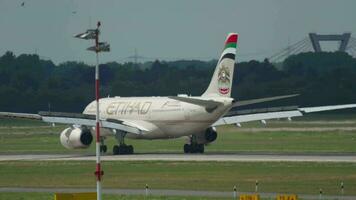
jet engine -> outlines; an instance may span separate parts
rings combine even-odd
[[[200,134],[196,134],[197,143],[200,144],[207,144],[212,142],[216,140],[217,138],[217,132],[215,127],[211,127],[207,129],[206,130],[205,132]]]
[[[90,130],[89,129],[85,127],[77,128],[73,128],[69,127],[62,131],[62,132],[60,135],[60,141],[63,146],[68,149],[72,149],[87,148],[89,147],[93,140],[93,137]]]

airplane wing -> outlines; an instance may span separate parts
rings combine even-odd
[[[236,115],[228,114],[228,115],[221,118],[212,125],[213,126],[217,126],[231,124],[239,124],[245,122],[256,121],[274,119],[288,118],[297,117],[303,116],[303,114],[315,112],[327,111],[334,110],[352,108],[356,108],[356,104],[346,104],[344,105],[335,105],[329,106],[311,107],[295,108],[279,111],[269,111],[262,113],[244,114]]]
[[[355,108],[356,106],[356,104],[347,104],[345,105],[337,105],[327,106],[311,107],[307,107],[299,108],[299,110],[305,113],[318,112],[331,110],[344,109],[351,108]]]
[[[212,112],[219,106],[223,104],[220,102],[215,101],[211,100],[198,99],[189,97],[173,96],[168,97],[171,99],[172,99],[188,103],[201,106],[206,108],[205,109],[209,112]],[[278,100],[287,98],[291,98],[300,95],[298,94],[293,94],[291,95],[287,95],[271,97],[255,99],[246,100],[238,101],[234,103],[233,103],[232,107],[237,107],[266,102]]]
[[[13,118],[21,118],[26,119],[41,120],[45,122],[51,123],[70,124],[84,125],[86,126],[95,127],[96,122],[95,115],[89,115],[73,113],[48,112],[39,112],[39,114],[16,113],[4,112],[0,112],[0,117]],[[101,119],[101,127],[104,128],[119,130],[135,134],[141,134],[147,130],[140,126],[136,126],[130,122],[130,125],[126,124],[125,121],[118,120],[114,119]]]
[[[41,120],[41,116],[37,114],[22,113],[18,113],[4,112],[0,112],[0,117],[11,118],[17,118],[28,119],[37,120]]]

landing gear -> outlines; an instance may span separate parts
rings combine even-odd
[[[204,153],[204,144],[185,144],[184,147],[184,153]]]
[[[105,145],[100,145],[100,152],[102,153],[106,153],[107,151],[107,146]]]
[[[106,153],[107,151],[107,147],[104,142],[104,139],[106,138],[102,137],[100,139],[100,152],[102,153]]]
[[[194,135],[192,136],[191,136],[190,140],[190,144],[185,144],[184,147],[184,153],[204,153],[204,144],[198,144]]]
[[[126,134],[126,132],[121,132],[115,132],[115,136],[118,141],[119,145],[114,145],[113,148],[113,155],[123,155],[132,154],[134,153],[134,149],[132,145],[126,145],[124,141]]]
[[[134,152],[133,146],[131,145],[127,145],[123,144],[125,145],[114,145],[113,150],[113,154],[116,155],[122,155],[133,154]]]

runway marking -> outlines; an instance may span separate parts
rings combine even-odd
[[[102,161],[211,161],[226,162],[230,161],[235,162],[329,162],[352,163],[356,163],[356,155],[289,155],[261,154],[136,154],[132,155],[106,155],[102,156]],[[93,161],[96,159],[94,155],[79,155],[57,154],[52,154],[40,155],[30,154],[28,155],[0,155],[0,161],[12,161],[21,160],[32,161],[30,160],[39,161]]]

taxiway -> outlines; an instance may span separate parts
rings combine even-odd
[[[246,154],[134,154],[132,155],[105,155],[101,157],[103,161],[216,161],[225,162],[229,161],[242,162],[335,162],[352,163],[356,163],[356,155],[354,154],[346,155],[348,154],[324,155],[293,154]],[[32,160],[41,161],[64,161],[62,160],[71,161],[93,161],[96,159],[94,155],[79,155],[57,154],[25,154],[23,155],[0,155],[0,161]]]

